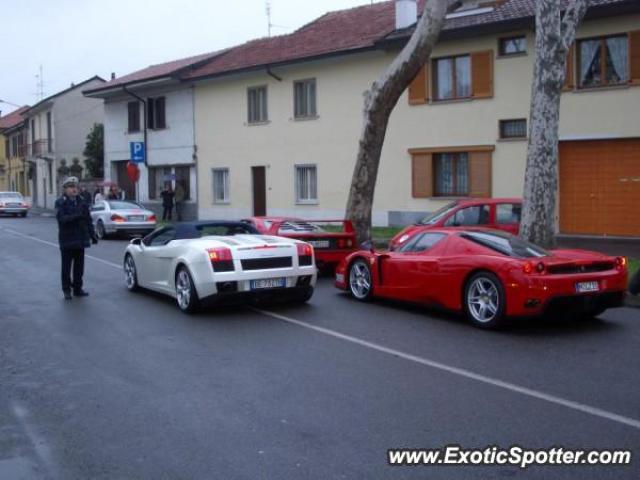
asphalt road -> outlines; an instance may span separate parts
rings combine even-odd
[[[502,332],[480,332],[454,316],[386,302],[359,304],[333,288],[331,278],[322,278],[309,305],[213,309],[191,317],[180,313],[171,299],[148,293],[132,294],[125,290],[120,266],[125,240],[108,240],[87,251],[85,286],[92,296],[65,303],[60,290],[56,223],[52,218],[0,219],[0,479],[386,479],[390,478],[441,479],[519,478],[526,479],[640,479],[640,309],[609,310],[599,320],[575,321],[559,318],[523,321]],[[633,464],[624,466],[450,466],[390,467],[387,462],[388,448],[437,448],[452,444],[468,448],[520,446],[527,448],[632,449]]]

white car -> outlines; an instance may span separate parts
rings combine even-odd
[[[0,192],[0,214],[9,214],[17,216],[26,217],[29,209],[29,206],[20,192]]]
[[[267,298],[287,299],[296,302],[305,302],[312,297],[317,276],[313,247],[305,242],[279,237],[261,235],[253,226],[240,222],[216,221],[199,221],[162,227],[144,238],[133,239],[127,247],[124,258],[124,269],[126,286],[131,292],[141,287],[169,295],[175,298],[180,309],[187,313],[193,312],[201,305],[227,303],[238,303]]]
[[[90,209],[91,217],[94,224],[95,232],[99,239],[103,239],[112,234],[122,233],[131,234],[139,234],[146,235],[155,230],[157,222],[156,216],[153,212],[134,202],[125,200],[107,200],[96,202]]]

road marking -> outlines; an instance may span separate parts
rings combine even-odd
[[[452,366],[425,358],[383,346],[379,344],[348,335],[329,329],[298,320],[276,313],[252,307],[248,307],[253,311],[305,328],[355,344],[429,367],[507,390],[555,404],[635,428],[640,430],[640,420],[620,415],[601,409],[536,390],[476,373],[472,371]]]
[[[17,236],[32,240],[52,247],[59,248],[59,244],[47,241],[28,235],[23,234],[12,229],[7,228],[3,228],[4,231],[8,232]],[[118,269],[122,269],[122,266],[115,263],[111,262],[89,255],[85,255],[85,257],[104,264]]]
[[[635,428],[640,430],[640,420],[620,415],[598,408],[559,397],[515,384],[472,372],[472,371],[448,365],[422,357],[386,347],[382,345],[298,320],[265,310],[249,307],[249,309],[267,316],[352,343],[416,363],[510,391],[549,402]],[[28,239],[58,248],[58,244],[39,239],[35,237],[22,234],[14,230],[4,228],[3,230]],[[91,256],[85,256],[101,263],[120,269],[120,265]]]

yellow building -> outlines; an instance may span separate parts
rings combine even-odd
[[[30,196],[28,184],[28,167],[26,163],[25,135],[24,134],[24,119],[22,115],[29,107],[25,106],[0,119],[0,191],[18,191],[26,197]]]

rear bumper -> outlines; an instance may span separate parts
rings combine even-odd
[[[231,292],[227,293],[221,292],[199,300],[205,306],[249,304],[263,302],[283,302],[292,301],[312,294],[314,288],[309,284],[304,286],[298,286],[287,288],[281,288],[258,291],[253,291]]]
[[[114,224],[105,225],[105,231],[108,233],[128,233],[132,234],[137,233],[147,233],[152,231],[156,229],[156,223],[146,222],[126,222],[128,223]]]
[[[587,312],[605,308],[614,308],[622,305],[627,284],[627,277],[626,272],[613,270],[597,273],[574,275],[550,275],[531,278],[523,283],[516,282],[506,285],[507,295],[507,316],[538,316],[549,312],[560,313]],[[598,282],[599,291],[590,293],[577,293],[576,284],[580,282],[594,282]]]

